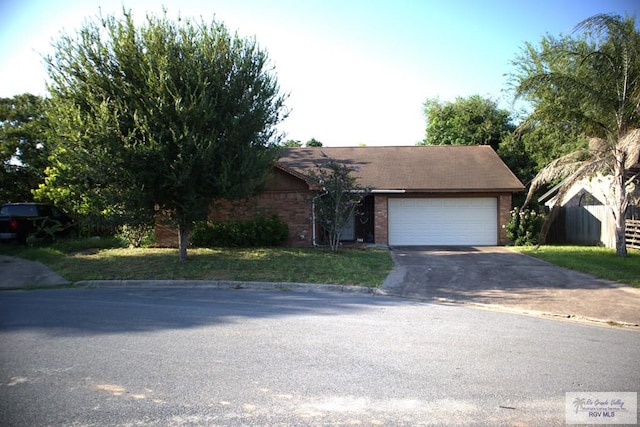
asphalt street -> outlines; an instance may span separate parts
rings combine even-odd
[[[0,426],[97,426],[136,425],[178,426],[255,425],[565,425],[565,392],[578,391],[640,391],[640,371],[637,366],[640,334],[636,331],[545,319],[459,306],[453,306],[373,295],[204,289],[157,288],[153,289],[120,288],[7,291],[0,293]]]

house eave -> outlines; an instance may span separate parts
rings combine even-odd
[[[372,189],[371,192],[373,194],[403,194],[407,191],[404,189]]]
[[[283,165],[279,163],[275,163],[275,167],[303,181],[309,185],[310,187],[314,185],[315,184],[313,180],[312,180],[307,176]]]
[[[513,193],[518,192],[523,190],[523,188],[466,188],[462,189],[458,188],[440,188],[436,189],[407,189],[403,191],[406,193],[469,193]]]

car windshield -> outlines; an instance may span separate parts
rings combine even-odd
[[[35,205],[4,205],[0,210],[0,216],[10,216],[25,217],[36,216],[38,215],[37,208]]]

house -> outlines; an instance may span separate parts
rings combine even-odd
[[[328,156],[354,167],[353,176],[357,177],[359,185],[371,188],[372,192],[366,196],[351,224],[343,230],[342,240],[389,246],[416,245],[494,245],[508,243],[504,226],[510,219],[512,193],[523,190],[523,186],[490,146],[404,146],[400,147],[328,147],[286,148],[275,166],[265,191],[256,197],[234,201],[214,201],[210,214],[210,220],[248,219],[258,214],[276,214],[288,224],[290,235],[289,244],[293,246],[310,246],[321,242],[321,232],[316,225],[313,211],[315,183],[309,179],[308,173]],[[157,229],[156,239],[160,245],[176,246],[175,232]]]
[[[558,192],[560,184],[554,187],[537,200],[543,204],[548,212],[558,203],[561,208],[553,222],[546,239],[547,243],[561,243],[604,246],[614,249],[616,245],[615,232],[615,221],[610,200],[613,200],[613,176],[597,175],[593,177],[580,180],[567,191],[562,200],[558,201]],[[627,219],[640,220],[640,186],[637,186],[632,194],[631,203],[627,210]],[[640,172],[640,165],[626,172],[629,178]]]

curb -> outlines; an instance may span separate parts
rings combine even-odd
[[[79,281],[72,284],[75,287],[86,288],[123,288],[127,287],[138,288],[170,288],[174,287],[183,288],[207,288],[216,289],[239,290],[288,291],[311,292],[326,292],[360,294],[379,295],[383,295],[378,288],[350,285],[320,284],[314,284],[290,282],[253,282],[218,280],[90,280],[88,281]]]
[[[27,286],[17,287],[7,287],[2,290],[9,290],[53,288],[57,286],[92,289],[101,288],[136,288],[141,289],[164,288],[202,288],[228,290],[247,290],[293,292],[345,293],[398,298],[423,302],[472,307],[493,311],[499,311],[541,318],[575,321],[607,327],[614,327],[637,330],[640,325],[621,321],[612,321],[603,319],[541,311],[505,306],[498,304],[463,302],[446,299],[436,301],[416,295],[403,295],[377,287],[373,288],[354,285],[316,284],[289,282],[258,282],[215,280],[87,280],[89,281],[68,282],[63,284],[42,286],[36,288]]]

